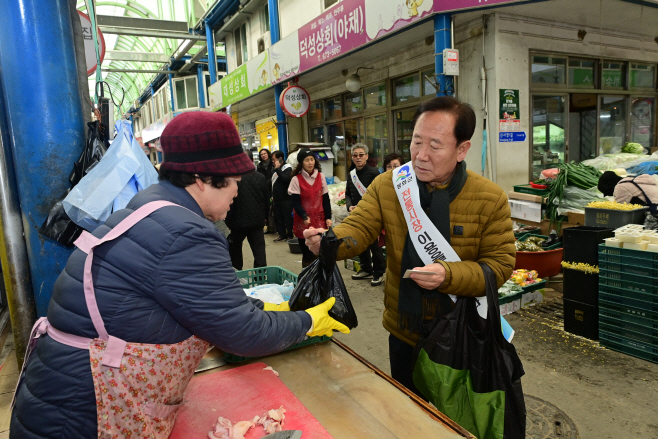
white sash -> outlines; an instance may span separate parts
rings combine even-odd
[[[462,261],[454,250],[429,218],[421,206],[418,186],[416,182],[416,176],[411,161],[395,169],[392,172],[393,183],[401,206],[404,213],[410,237],[416,251],[423,262],[427,265],[432,264],[436,261],[457,262]],[[477,297],[478,304],[477,309],[480,316],[486,319],[488,310],[486,297]],[[456,303],[456,295],[449,295],[452,300]]]
[[[273,187],[275,182],[278,178],[278,175],[275,170],[272,176],[272,180],[271,178],[272,183],[272,187]],[[291,168],[293,167],[289,164],[283,164],[285,165],[281,166],[281,170],[282,172],[289,168]]]
[[[350,173],[351,179],[357,190],[362,197],[366,193],[367,189],[361,182],[358,177],[356,173],[357,169],[355,167]]]

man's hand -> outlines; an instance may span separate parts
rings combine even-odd
[[[357,207],[355,206],[350,206],[349,208],[349,212],[351,212]]]
[[[422,288],[430,290],[436,289],[444,282],[446,275],[445,269],[443,265],[437,263],[433,263],[422,267],[413,267],[414,270],[430,271],[434,274],[426,274],[412,273],[409,277],[413,280]]]
[[[310,225],[311,223],[310,219],[308,218],[304,220],[303,223],[305,225]]]
[[[276,169],[282,166],[281,165],[280,159],[277,158],[274,162],[274,168]]]
[[[332,225],[332,220],[330,219],[328,219],[325,221],[327,229],[329,229]]]
[[[319,254],[321,239],[321,234],[326,231],[323,229],[317,229],[312,227],[303,231],[303,235],[305,239],[305,244],[315,255]]]

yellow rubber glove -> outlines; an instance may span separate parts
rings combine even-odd
[[[290,307],[289,306],[288,301],[285,301],[279,304],[275,304],[264,302],[264,311],[290,311]]]
[[[329,310],[335,305],[335,298],[333,297],[323,303],[305,311],[310,314],[312,319],[312,325],[310,329],[307,333],[308,336],[332,336],[334,330],[336,330],[346,334],[350,333],[350,329],[343,324],[330,317],[328,314]]]

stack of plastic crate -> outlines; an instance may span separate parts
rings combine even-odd
[[[599,333],[601,345],[611,349],[631,355],[653,362],[658,364],[658,253],[599,245]]]

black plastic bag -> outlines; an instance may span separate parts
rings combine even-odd
[[[525,437],[526,425],[526,412],[521,380],[524,373],[523,367],[514,347],[502,335],[496,280],[492,270],[485,264],[480,264],[485,275],[488,319],[481,318],[477,311],[477,297],[458,297],[456,305],[450,313],[434,318],[431,332],[416,344],[416,361],[413,374],[414,384],[423,395],[442,412],[480,439],[516,439]]]
[[[62,202],[70,190],[69,189],[61,196],[51,209],[46,219],[38,231],[42,235],[55,241],[65,246],[70,247],[74,246],[74,241],[78,238],[84,229],[79,226],[72,221],[64,210]]]
[[[88,129],[86,145],[81,154],[74,164],[73,170],[68,178],[72,188],[101,160],[109,145],[107,140],[103,133],[106,128],[98,121],[88,123]],[[68,247],[73,247],[75,241],[80,235],[84,229],[73,222],[65,211],[62,202],[71,190],[70,187],[55,203],[50,210],[48,216],[37,232],[42,235]]]
[[[335,304],[328,315],[353,330],[358,324],[357,317],[352,305],[340,272],[336,264],[336,257],[338,248],[343,240],[338,240],[331,229],[322,236],[319,257],[308,266],[302,270],[298,278],[298,282],[289,301],[291,311],[307,310],[324,302],[332,297],[336,298]]]
[[[102,133],[106,132],[106,128],[98,121],[87,123],[88,129],[86,145],[78,159],[74,163],[73,170],[69,177],[69,181],[72,187],[76,185],[102,158],[109,146],[106,136]]]

